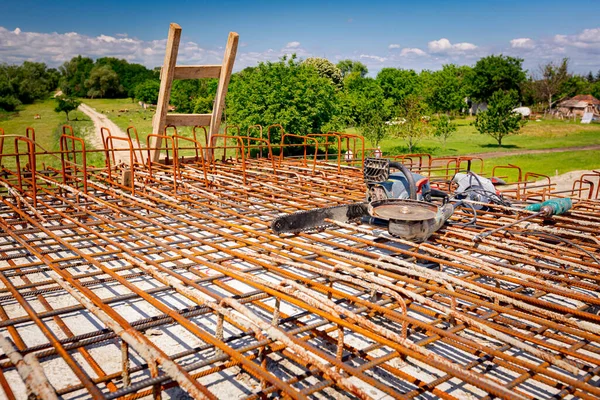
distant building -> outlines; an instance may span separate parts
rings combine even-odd
[[[563,101],[558,104],[558,111],[562,114],[567,117],[571,117],[576,116],[582,117],[586,112],[590,112],[596,114],[600,114],[600,101],[591,95],[578,95]]]
[[[479,102],[474,101],[468,97],[464,99],[466,106],[466,110],[463,109],[463,112],[468,112],[468,114],[472,116],[484,111],[487,111],[488,107],[487,101],[486,103],[485,101]]]

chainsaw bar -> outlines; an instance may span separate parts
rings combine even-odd
[[[368,203],[355,203],[344,205],[298,212],[281,216],[272,221],[271,228],[275,234],[285,233],[296,233],[325,228],[333,225],[325,222],[326,218],[340,222],[348,222],[369,215],[368,210]]]

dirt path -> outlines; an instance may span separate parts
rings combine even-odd
[[[496,152],[476,153],[466,154],[463,156],[479,157],[485,159],[500,157],[521,155],[530,154],[535,154],[552,153],[570,151],[593,150],[600,150],[600,145],[590,145],[586,146],[580,146],[557,148],[540,149],[532,150],[519,150],[503,152]]]
[[[103,149],[101,130],[102,127],[109,129],[111,135],[122,138],[128,138],[127,133],[123,132],[119,127],[106,116],[87,105],[83,103],[77,108],[82,112],[89,116],[94,123],[95,129],[94,135],[89,139],[96,149]],[[130,160],[129,152],[115,152],[115,157],[118,162],[129,164]],[[115,149],[124,148],[128,148],[125,142],[118,140],[113,141]],[[134,142],[134,148],[138,147]]]

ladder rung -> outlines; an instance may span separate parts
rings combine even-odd
[[[174,73],[174,79],[192,79],[215,78],[219,78],[220,76],[222,65],[200,65],[198,66],[176,66]]]
[[[181,126],[207,126],[211,124],[212,114],[167,114],[166,119],[166,125]]]

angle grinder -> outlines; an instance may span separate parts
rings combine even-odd
[[[376,225],[387,225],[388,231],[391,235],[416,242],[422,242],[426,240],[435,232],[443,226],[446,221],[450,218],[454,211],[454,205],[449,203],[440,206],[430,203],[421,201],[405,199],[386,199],[388,200],[375,201],[368,204],[368,212],[370,216],[366,222]]]

